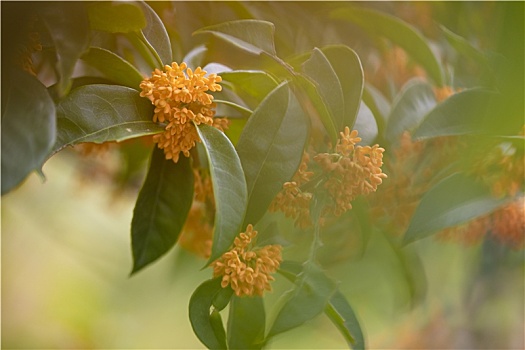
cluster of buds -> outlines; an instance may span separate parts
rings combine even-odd
[[[292,180],[292,181],[284,183],[282,191],[278,193],[272,202],[269,209],[272,213],[280,210],[289,218],[294,218],[297,226],[301,228],[306,228],[312,225],[309,208],[312,197],[312,193],[301,190],[301,186],[309,182],[313,176],[313,172],[308,171],[309,154],[305,152],[300,165]]]
[[[259,248],[253,248],[253,240],[257,235],[257,231],[253,230],[253,226],[250,223],[245,231],[235,238],[233,248],[225,253],[217,260],[213,263],[214,277],[222,276],[221,286],[224,288],[230,286],[237,296],[262,296],[265,291],[271,291],[271,287],[270,282],[274,280],[272,274],[278,269],[282,260],[281,252],[282,248],[280,245],[270,245]]]
[[[320,153],[313,158],[323,173],[315,178],[322,185],[332,200],[323,210],[323,216],[320,222],[324,222],[324,218],[331,215],[338,216],[352,208],[351,202],[359,195],[365,195],[376,191],[377,187],[386,176],[381,169],[384,149],[377,145],[369,146],[363,146],[357,145],[361,140],[356,130],[351,131],[347,126],[341,134],[333,153]],[[313,194],[304,189],[311,188],[308,183],[312,181],[314,173],[308,171],[308,156],[306,156],[292,181],[284,184],[283,189],[276,197],[270,207],[271,211],[282,210],[287,217],[295,218],[295,225],[303,229],[312,225],[309,208]]]
[[[333,200],[333,204],[329,205],[328,209],[333,215],[338,216],[352,208],[351,201],[355,200],[359,195],[366,195],[377,190],[377,186],[382,183],[382,179],[388,177],[381,170],[384,149],[377,145],[369,146],[356,146],[356,143],[361,141],[356,130],[350,131],[347,126],[344,132],[340,133],[341,137],[336,146],[336,153],[322,153],[315,156],[314,159],[328,176],[328,178],[324,185]]]
[[[151,77],[142,81],[140,85],[142,91],[139,96],[148,98],[155,107],[153,121],[166,124],[165,132],[154,136],[154,141],[160,149],[164,149],[166,158],[177,162],[181,152],[188,158],[191,150],[200,139],[195,126],[202,124],[213,125],[222,130],[227,126],[227,121],[214,118],[215,112],[214,108],[213,97],[208,91],[221,91],[221,86],[217,83],[222,80],[220,76],[210,74],[198,67],[193,71],[184,63],[179,65],[174,62],[171,66],[166,65],[163,72],[156,68]]]

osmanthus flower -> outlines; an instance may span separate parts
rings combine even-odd
[[[254,241],[258,232],[254,230],[252,225],[248,224],[245,232],[240,233],[235,239],[232,249],[223,254],[220,258],[213,262],[214,277],[218,277],[222,276],[221,286],[224,288],[231,287],[237,296],[262,296],[265,291],[271,291],[271,287],[270,282],[274,280],[272,275],[279,267],[282,260],[281,252],[283,248],[279,245],[269,245],[257,248],[254,247]]]
[[[378,186],[387,175],[383,173],[381,169],[384,149],[378,145],[368,146],[355,145],[361,141],[356,130],[351,131],[347,126],[344,131],[340,133],[340,138],[335,148],[336,153],[320,153],[313,158],[317,162],[327,175],[327,179],[323,186],[328,192],[334,202],[325,209],[331,214],[338,216],[352,208],[351,202],[361,195],[366,195],[377,190]]]
[[[276,196],[269,207],[270,212],[282,211],[286,217],[295,219],[296,226],[302,228],[306,228],[312,225],[309,208],[312,197],[312,193],[301,190],[301,186],[310,181],[314,173],[308,170],[308,164],[310,157],[308,153],[304,151],[300,166],[294,175],[292,181],[284,183],[283,188]]]
[[[308,171],[308,156],[303,157],[303,161],[292,181],[284,184],[283,189],[276,197],[270,207],[271,211],[281,210],[288,217],[295,218],[295,225],[301,228],[305,228],[312,225],[309,208],[313,196],[312,189],[317,186],[322,186],[327,192],[332,201],[322,210],[321,225],[328,216],[338,216],[352,208],[351,202],[361,195],[366,195],[377,190],[383,179],[387,177],[381,170],[384,149],[378,145],[368,146],[356,145],[361,141],[357,130],[351,130],[347,127],[340,133],[340,137],[332,153],[319,153],[312,158],[317,164],[322,173],[318,174]]]
[[[155,107],[153,121],[165,124],[165,132],[154,136],[154,141],[160,149],[163,149],[167,159],[177,162],[182,151],[184,156],[189,157],[189,152],[195,145],[200,140],[196,129],[196,125],[205,124],[215,126],[222,130],[227,126],[227,121],[214,119],[216,105],[213,101],[213,96],[207,92],[221,91],[221,87],[218,83],[222,81],[221,77],[214,74],[209,74],[200,67],[193,70],[184,63],[178,64],[173,62],[171,66],[165,64],[164,71],[157,69],[152,72],[152,76],[143,80],[140,85],[142,91],[139,96],[148,98]]]

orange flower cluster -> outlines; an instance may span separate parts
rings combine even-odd
[[[479,217],[464,224],[441,231],[438,235],[437,238],[443,241],[455,241],[460,242],[466,245],[478,244],[485,236],[490,235],[502,243],[514,249],[523,249],[525,241],[525,203],[522,197],[516,200],[487,215]]]
[[[177,162],[181,152],[189,158],[189,152],[195,145],[200,140],[196,129],[196,125],[204,124],[217,126],[221,130],[228,125],[225,120],[214,122],[215,108],[212,95],[208,94],[207,91],[221,91],[221,87],[218,83],[223,79],[215,74],[208,74],[199,67],[193,71],[183,62],[180,66],[175,62],[170,66],[165,64],[164,71],[157,69],[152,73],[152,77],[142,81],[140,85],[142,91],[139,96],[148,98],[155,107],[153,121],[166,124],[165,132],[154,136],[154,141],[160,149],[164,149],[166,158]]]
[[[313,158],[329,176],[324,186],[332,198],[334,203],[327,208],[333,215],[338,216],[352,208],[351,202],[359,195],[366,195],[377,190],[377,186],[382,183],[382,179],[388,177],[381,170],[384,149],[378,145],[368,146],[356,146],[356,143],[361,141],[356,130],[350,131],[347,126],[344,131],[340,133],[341,137],[336,146],[336,153],[321,153]]]
[[[378,185],[382,183],[382,179],[387,177],[381,170],[384,149],[377,145],[369,146],[360,146],[355,144],[361,141],[356,130],[351,131],[347,126],[344,131],[340,133],[340,138],[335,147],[335,153],[320,153],[313,158],[322,171],[321,176],[316,177],[317,181],[324,183],[324,187],[332,199],[332,204],[328,204],[323,210],[322,224],[326,216],[332,215],[338,216],[352,208],[351,202],[359,195],[365,195],[375,191]],[[308,164],[309,158],[306,153],[302,162],[292,181],[284,184],[283,189],[276,197],[270,207],[270,211],[282,210],[287,217],[295,218],[295,225],[301,228],[306,228],[312,225],[309,208],[313,194],[304,189],[312,180],[314,173],[308,171]]]
[[[300,187],[310,181],[313,174],[313,172],[308,171],[309,154],[305,152],[300,165],[291,182],[286,182],[283,186],[283,190],[279,192],[272,202],[269,209],[271,212],[275,212],[279,210],[283,211],[286,217],[295,219],[296,226],[302,228],[306,228],[312,225],[309,208],[310,202],[312,198],[312,194],[306,191],[302,191]]]
[[[253,226],[249,224],[245,232],[241,233],[234,241],[234,245],[232,249],[224,254],[217,260],[213,263],[214,277],[222,276],[222,281],[221,285],[224,289],[229,285],[237,296],[262,296],[265,290],[271,291],[270,282],[275,279],[270,275],[275,272],[279,267],[282,260],[281,252],[282,248],[280,245],[270,245],[255,249],[252,246],[252,241],[257,235],[257,231],[253,231]]]

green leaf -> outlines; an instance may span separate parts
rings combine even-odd
[[[208,52],[208,48],[207,47],[203,45],[199,45],[190,50],[184,57],[181,61],[186,63],[188,67],[196,67],[201,66],[204,64],[204,60]]]
[[[373,114],[375,118],[378,125],[379,132],[382,136],[384,133],[385,125],[387,121],[390,114],[391,109],[391,105],[381,92],[371,85],[366,84],[363,93],[362,98],[364,103],[369,107]]]
[[[324,272],[313,263],[309,263],[304,268],[303,272],[297,278],[295,282],[296,285],[294,289],[285,293],[282,298],[285,302],[277,315],[267,336],[268,338],[297,327],[312,319],[324,310],[328,302],[337,289],[336,283],[326,276]]]
[[[165,129],[152,121],[153,107],[149,100],[140,97],[138,91],[123,86],[103,85],[88,85],[75,89],[57,105],[57,126],[58,132],[57,141],[53,149],[57,152],[66,146],[84,142],[92,142],[101,143],[109,141],[122,141],[130,138],[162,132]]]
[[[345,338],[349,345],[354,349],[365,349],[365,344],[364,335],[359,322],[353,310],[342,293],[336,290],[330,299],[324,311],[331,320],[336,326]],[[300,263],[292,261],[283,261],[278,272],[294,283],[302,271],[302,266]]]
[[[489,213],[505,203],[506,199],[502,199],[494,198],[491,194],[490,188],[483,184],[478,182],[462,173],[456,173],[444,179],[428,191],[423,197],[413,216],[404,238],[404,243],[409,243],[428,236],[440,230],[460,224],[475,218]]]
[[[127,61],[110,51],[102,48],[94,47],[90,47],[89,51],[81,57],[81,59],[101,72],[104,77],[119,85],[127,86],[136,90],[140,90],[139,86],[143,78],[142,74],[132,65]]]
[[[349,8],[339,8],[331,13],[332,18],[347,20],[361,27],[369,33],[378,36],[383,36],[402,48],[417,62],[423,67],[438,86],[443,86],[443,75],[441,67],[437,59],[428,45],[427,40],[420,34],[418,30],[409,24],[393,16],[377,11],[356,6]]]
[[[288,83],[283,83],[267,96],[252,115],[244,128],[237,145],[238,154],[245,174],[248,191],[248,205],[243,225],[254,224],[263,216],[274,197],[282,188],[283,183],[290,180],[300,164],[308,132],[308,128],[303,112],[296,99],[289,89]]]
[[[219,312],[215,309],[210,312],[213,301],[222,288],[221,285],[222,277],[218,277],[204,282],[195,290],[190,299],[189,308],[189,318],[194,332],[202,343],[210,349],[227,349],[225,332]]]
[[[164,151],[154,147],[150,167],[146,179],[137,199],[131,225],[132,248],[134,261],[132,273],[133,274],[162,256],[174,246],[182,229],[192,204],[193,198],[193,172],[188,157],[180,157],[177,163],[165,159]]]
[[[273,90],[277,87],[278,84],[274,78],[266,72],[262,71],[239,70],[237,71],[224,72],[220,74],[224,84],[230,85],[235,93],[240,97],[250,106],[254,108]]]
[[[142,30],[146,25],[146,19],[141,9],[135,4],[127,2],[94,2],[87,6],[91,28],[97,30],[113,33],[127,33]]]
[[[325,311],[325,312],[330,319],[336,326],[344,337],[350,347],[357,350],[365,349],[365,343],[363,331],[357,318],[352,308],[342,293],[338,291],[331,297]]]
[[[57,59],[57,68],[59,76],[58,89],[58,93],[61,97],[68,92],[71,83],[70,79],[77,61],[87,49],[89,44],[89,25],[88,16],[83,3],[67,2],[43,2],[35,4],[40,10],[40,15],[48,30],[55,47]]]
[[[395,100],[386,125],[385,136],[388,142],[392,145],[398,144],[404,131],[412,131],[418,126],[429,111],[436,106],[437,102],[432,88],[428,83],[418,80],[412,80],[405,85],[400,93]]]
[[[212,302],[212,304],[218,311],[222,311],[230,302],[233,294],[233,290],[230,286],[225,288],[221,288],[217,294],[215,296]]]
[[[238,104],[230,101],[214,99],[213,101],[218,104],[226,105],[229,106],[238,111],[241,112],[242,115],[247,116],[251,115],[254,112],[249,109]],[[221,116],[221,115],[218,111],[216,114],[217,117]],[[224,116],[229,116],[225,114]]]
[[[230,305],[227,330],[228,336],[228,345],[230,349],[262,349],[265,330],[265,311],[262,297],[241,297],[233,296]]]
[[[264,52],[272,56],[276,55],[274,43],[274,25],[270,22],[259,20],[248,19],[244,20],[238,20],[225,22],[215,25],[205,27],[198,30],[192,34],[210,33],[221,39],[226,41],[243,50],[258,55]]]
[[[481,67],[485,68],[489,68],[489,64],[487,59],[485,55],[471,44],[468,40],[453,32],[448,29],[443,25],[439,25],[440,29],[442,30],[445,35],[445,37],[449,44],[463,57],[469,58],[475,62]]]
[[[353,129],[358,130],[359,136],[362,139],[361,144],[368,145],[372,144],[378,135],[378,128],[376,120],[372,112],[365,103],[361,101],[359,111]]]
[[[137,2],[143,12],[146,20],[146,26],[141,29],[147,41],[156,52],[162,63],[170,66],[173,60],[172,53],[171,41],[164,24],[155,11],[144,1]],[[161,66],[156,68],[162,68]]]
[[[241,164],[238,156],[233,146],[228,138],[222,132],[211,126],[201,124],[196,128],[204,145],[209,163],[216,208],[214,224],[213,242],[211,255],[207,263],[209,264],[218,258],[229,249],[237,235],[243,230],[242,226],[247,204],[247,187]]]
[[[305,113],[315,120],[321,121],[324,126],[327,133],[333,145],[337,143],[338,133],[330,113],[324,101],[323,100],[317,87],[308,77],[298,74],[293,77],[292,86],[294,93]]]
[[[495,133],[499,130],[506,127],[506,116],[500,116],[496,117],[492,114],[493,108],[498,102],[499,94],[491,91],[479,88],[464,90],[449,97],[429,112],[414,133],[413,138],[428,138],[453,135],[480,134]],[[504,124],[499,126],[495,124]]]
[[[56,127],[55,106],[44,85],[33,76],[26,72],[17,69],[13,69],[3,76],[2,95],[1,134],[1,191],[2,195],[8,192],[21,183],[31,171],[40,169],[53,145],[56,137]]]
[[[308,60],[303,63],[303,72],[310,77],[316,84],[317,89],[321,97],[325,103],[330,113],[334,125],[337,131],[342,131],[344,128],[344,112],[345,108],[342,88],[339,79],[330,63],[322,51],[317,48],[315,48]]]
[[[342,125],[339,126],[338,130],[343,130],[345,126],[352,128],[355,122],[359,108],[364,84],[364,75],[362,66],[359,58],[356,52],[346,46],[340,45],[334,45],[332,46],[327,46],[321,49],[330,63],[339,80],[344,99],[344,111],[342,119]]]

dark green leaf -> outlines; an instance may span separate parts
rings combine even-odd
[[[363,332],[356,316],[352,308],[344,296],[338,290],[331,298],[325,310],[327,315],[336,326],[344,337],[350,347],[357,350],[365,349],[365,342]]]
[[[210,170],[216,207],[213,238],[212,252],[207,264],[211,263],[218,258],[229,249],[237,235],[243,230],[242,226],[247,204],[247,187],[241,164],[238,156],[233,146],[227,137],[222,132],[211,126],[200,124],[197,129],[205,148],[210,166]]]
[[[264,52],[273,56],[276,55],[274,44],[274,25],[270,22],[259,20],[248,19],[244,20],[238,20],[225,22],[199,29],[193,34],[210,33],[228,42],[239,48],[254,54],[260,54]]]
[[[310,57],[303,65],[303,72],[307,75],[316,83],[318,91],[329,111],[334,125],[337,131],[342,131],[344,127],[344,114],[345,108],[342,88],[339,79],[330,63],[321,50],[315,48]]]
[[[426,237],[440,230],[460,224],[485,214],[489,213],[505,203],[506,199],[498,199],[493,197],[489,188],[483,184],[478,182],[462,173],[456,173],[444,179],[428,191],[423,197],[413,216],[404,238],[404,242],[407,243]]]
[[[153,107],[149,100],[140,97],[138,91],[123,86],[103,85],[87,85],[76,89],[57,105],[57,126],[58,132],[57,141],[54,147],[55,152],[68,145],[72,145],[83,142],[91,142],[102,143],[108,141],[120,141],[140,136],[162,132],[164,129],[152,121]]]
[[[302,110],[294,96],[291,92],[287,83],[283,83],[267,96],[249,119],[238,141],[237,148],[246,178],[248,190],[248,206],[243,226],[256,223],[263,216],[274,197],[282,188],[283,183],[290,180],[300,164],[308,132],[307,124]]]
[[[215,296],[212,303],[215,309],[219,311],[221,311],[229,304],[233,294],[233,290],[230,286],[226,288],[221,288],[217,294]]]
[[[171,65],[172,61],[172,52],[171,41],[164,25],[162,21],[154,10],[144,1],[137,2],[144,14],[146,21],[146,26],[142,30],[145,38],[151,46],[156,52],[163,64]]]
[[[77,2],[42,2],[37,5],[41,12],[41,17],[46,26],[49,31],[55,47],[57,58],[57,68],[59,75],[58,92],[61,97],[66,94],[70,87],[70,81],[76,62],[88,47],[89,41],[89,25],[88,16],[83,3]]]
[[[364,335],[356,316],[353,310],[342,293],[336,290],[330,299],[324,311],[340,331],[347,341],[349,345],[354,349],[365,349],[365,344]],[[302,266],[300,263],[292,261],[283,261],[280,266],[279,273],[281,274],[294,283],[302,271]]]
[[[352,128],[356,119],[360,104],[364,82],[364,75],[360,60],[357,54],[347,46],[339,45],[325,47],[321,49],[330,63],[338,78],[341,86],[344,99],[344,112],[342,120],[342,125],[339,126],[338,130],[343,130],[345,126]]]
[[[414,138],[429,138],[442,136],[487,133],[495,132],[505,126],[504,125],[499,127],[495,124],[505,124],[505,116],[495,116],[490,113],[492,108],[499,98],[499,94],[483,89],[476,88],[465,90],[452,95],[429,112],[414,133]]]
[[[267,336],[268,338],[297,327],[312,319],[324,310],[329,300],[335,292],[337,287],[335,282],[328,278],[322,270],[311,262],[304,267],[303,273],[298,276],[295,282],[296,286],[293,290],[289,291],[283,295],[284,304],[279,311]]]
[[[294,93],[305,113],[315,120],[321,121],[324,126],[328,136],[330,137],[332,144],[336,144],[338,134],[330,113],[318,90],[317,86],[308,78],[302,75],[295,75],[292,85]]]
[[[443,77],[441,67],[437,59],[430,48],[425,38],[419,33],[417,29],[405,22],[393,16],[373,10],[355,6],[349,8],[340,8],[332,12],[332,17],[338,19],[348,20],[358,25],[373,35],[382,36],[390,40],[401,47],[417,62],[426,69],[429,75],[439,87],[443,85]]]
[[[253,297],[241,297],[233,296],[230,305],[227,330],[228,336],[228,345],[230,349],[262,349],[265,330],[265,311],[262,297],[257,296]]]
[[[2,94],[1,139],[1,190],[2,194],[6,193],[22,182],[31,171],[40,169],[53,145],[56,137],[56,127],[55,106],[44,85],[33,76],[21,70],[14,69],[3,77]]]
[[[101,72],[104,77],[119,85],[127,86],[136,90],[140,90],[139,86],[143,78],[142,74],[132,65],[127,61],[110,51],[102,48],[95,47],[91,47],[88,52],[81,57],[81,59]]]
[[[404,86],[402,90],[395,100],[386,126],[385,137],[390,144],[394,145],[398,143],[404,131],[412,131],[418,126],[429,111],[436,106],[436,99],[432,88],[427,82],[416,80],[412,80]]]
[[[113,33],[127,33],[142,30],[146,25],[146,19],[141,9],[134,4],[121,2],[94,2],[87,6],[91,28],[97,30]]]
[[[189,318],[194,332],[202,343],[210,349],[227,349],[225,331],[219,313],[214,309],[210,312],[213,301],[222,288],[221,285],[222,277],[217,278],[206,281],[195,290],[190,299],[189,308]]]
[[[175,245],[184,224],[193,200],[193,173],[188,157],[180,157],[177,163],[165,159],[164,151],[155,147],[152,155],[150,167],[146,179],[137,199],[133,215],[131,227],[133,258],[134,262],[132,274],[159,258]]]
[[[256,106],[273,90],[277,87],[278,83],[267,73],[263,71],[250,71],[247,70],[243,71],[236,71],[224,72],[220,74],[224,84],[229,84],[236,93],[240,97],[250,106]]]

